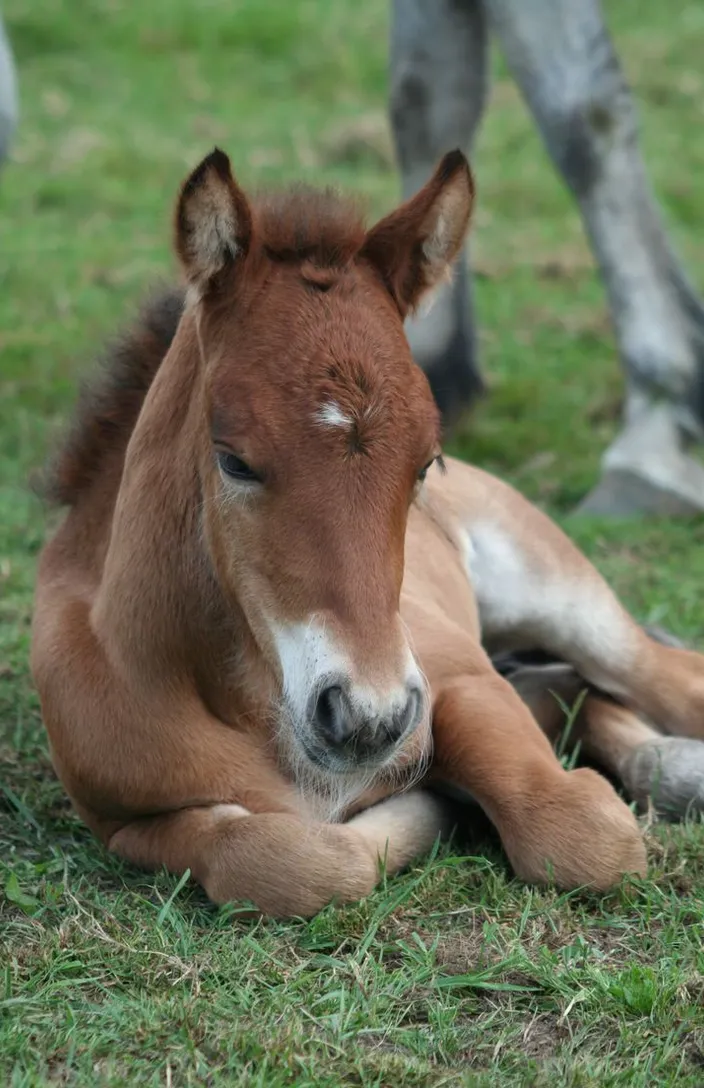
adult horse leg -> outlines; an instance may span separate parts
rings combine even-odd
[[[485,19],[480,0],[393,0],[390,59],[391,119],[402,176],[404,193],[408,196],[420,189],[430,176],[442,154],[457,147],[469,151],[483,112],[488,91],[488,45]],[[407,321],[407,331],[415,359],[427,373],[435,397],[446,420],[474,401],[484,388],[476,360],[476,342],[472,312],[470,281],[465,255],[458,260],[454,281],[442,285],[428,313]]]
[[[576,197],[605,283],[628,388],[624,428],[603,459],[604,478],[582,506],[583,511],[609,513],[654,510],[667,514],[704,510],[704,468],[685,452],[685,436],[701,438],[704,430],[704,309],[671,248],[647,180],[638,145],[635,108],[597,0],[484,0],[486,15],[537,122],[550,155]]]
[[[176,873],[189,870],[215,903],[248,899],[263,913],[277,917],[312,916],[331,901],[345,902],[359,899],[370,893],[379,880],[379,863],[383,861],[387,874],[395,873],[430,850],[438,836],[449,831],[447,803],[427,791],[417,790],[388,799],[354,817],[346,824],[313,823],[289,814],[275,813],[251,814],[242,806],[223,804],[205,808],[193,808],[133,821],[111,837],[109,848],[141,867],[154,869],[164,865]]]
[[[1,14],[0,17],[0,166],[4,162],[8,154],[10,145],[17,123],[17,82],[13,57],[11,47],[5,31]]]

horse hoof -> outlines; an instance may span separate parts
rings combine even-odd
[[[629,795],[642,806],[650,801],[663,816],[680,819],[690,813],[704,812],[704,742],[676,737],[664,737],[653,742],[642,745],[633,752],[622,771],[623,783]]]
[[[689,490],[680,492],[675,483],[667,487],[629,470],[608,470],[596,486],[575,510],[578,515],[609,517],[624,517],[644,514],[654,516],[684,517],[704,512],[704,493],[696,498]]]

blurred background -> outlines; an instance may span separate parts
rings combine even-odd
[[[3,454],[24,471],[35,464],[49,427],[70,403],[76,377],[108,332],[120,324],[146,284],[171,271],[169,214],[183,174],[217,141],[228,151],[244,185],[296,180],[339,184],[363,193],[374,215],[388,209],[401,192],[387,124],[388,5],[378,0],[280,0],[151,0],[140,5],[122,0],[7,0],[2,7],[19,72],[21,119],[9,162],[0,175],[0,309]],[[491,395],[458,440],[464,454],[515,479],[532,497],[566,510],[587,490],[617,421],[622,382],[603,295],[574,205],[551,167],[513,81],[496,56],[492,98],[473,161],[480,192],[473,234],[481,356]],[[606,0],[605,12],[641,111],[644,156],[677,246],[696,277],[702,254],[704,140],[699,137],[704,101],[704,5],[682,0]]]
[[[77,380],[110,334],[128,319],[143,290],[156,279],[173,275],[169,217],[182,176],[216,143],[227,150],[245,187],[304,179],[315,184],[331,183],[359,192],[377,216],[399,199],[400,186],[387,119],[389,5],[374,0],[152,0],[139,4],[124,0],[4,0],[2,11],[18,69],[21,117],[10,155],[0,175],[0,593],[16,601],[7,618],[25,630],[34,557],[45,531],[46,515],[25,488],[30,471],[41,465],[74,399]],[[505,476],[558,516],[570,510],[598,476],[599,458],[618,428],[623,382],[603,293],[574,203],[550,164],[514,82],[495,52],[493,91],[473,160],[479,191],[473,238],[481,361],[490,394],[453,438],[451,450]],[[702,287],[704,139],[700,138],[704,103],[704,4],[684,0],[607,0],[604,11],[640,110],[643,154],[677,248]],[[577,539],[618,573],[621,546],[628,569],[634,545],[645,550],[651,572],[659,555],[695,572],[702,531],[697,522],[630,530],[576,526]],[[691,606],[685,593],[676,614]]]

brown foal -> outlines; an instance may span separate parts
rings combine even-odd
[[[548,519],[505,484],[471,467],[441,458],[438,415],[425,378],[412,361],[402,321],[447,274],[467,232],[473,196],[470,170],[460,152],[448,154],[420,193],[368,230],[354,208],[331,193],[297,189],[250,203],[232,176],[227,156],[216,150],[186,180],[177,205],[174,240],[188,286],[153,303],[113,355],[101,382],[83,398],[73,432],[55,462],[50,493],[70,510],[40,559],[31,660],[57,772],[81,817],[110,849],[140,866],[190,870],[214,901],[246,899],[276,916],[314,913],[329,901],[362,897],[376,885],[380,857],[391,873],[426,851],[449,824],[446,802],[429,785],[445,783],[471,794],[494,822],[517,874],[527,880],[607,888],[628,872],[644,873],[646,860],[637,821],[609,783],[592,769],[564,770],[549,744],[562,722],[550,688],[573,697],[585,683],[591,686],[575,729],[585,750],[640,799],[660,788],[679,813],[704,799],[704,658],[651,640],[626,613],[593,568]],[[541,647],[570,665],[503,679],[488,654],[518,647]]]

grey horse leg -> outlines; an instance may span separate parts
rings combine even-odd
[[[390,60],[390,113],[405,195],[415,192],[427,180],[443,153],[456,147],[469,152],[485,106],[488,88],[488,43],[484,12],[478,0],[393,0]],[[428,312],[407,321],[407,333],[416,360],[427,373],[433,392],[446,421],[451,421],[461,408],[471,404],[484,389],[477,361],[467,254],[461,255],[453,282],[442,287]]]
[[[17,90],[14,63],[9,43],[4,28],[1,15],[0,18],[0,166],[7,156],[10,144],[17,122]]]
[[[604,457],[604,477],[581,509],[601,513],[627,513],[642,509],[674,514],[704,509],[704,467],[686,454],[685,440],[704,436],[704,310],[672,250],[650,189],[637,142],[637,123],[633,101],[605,26],[599,0],[483,0],[488,22],[499,39],[509,65],[538,124],[549,153],[575,195],[606,286],[618,344],[627,378],[627,401],[624,428]]]

